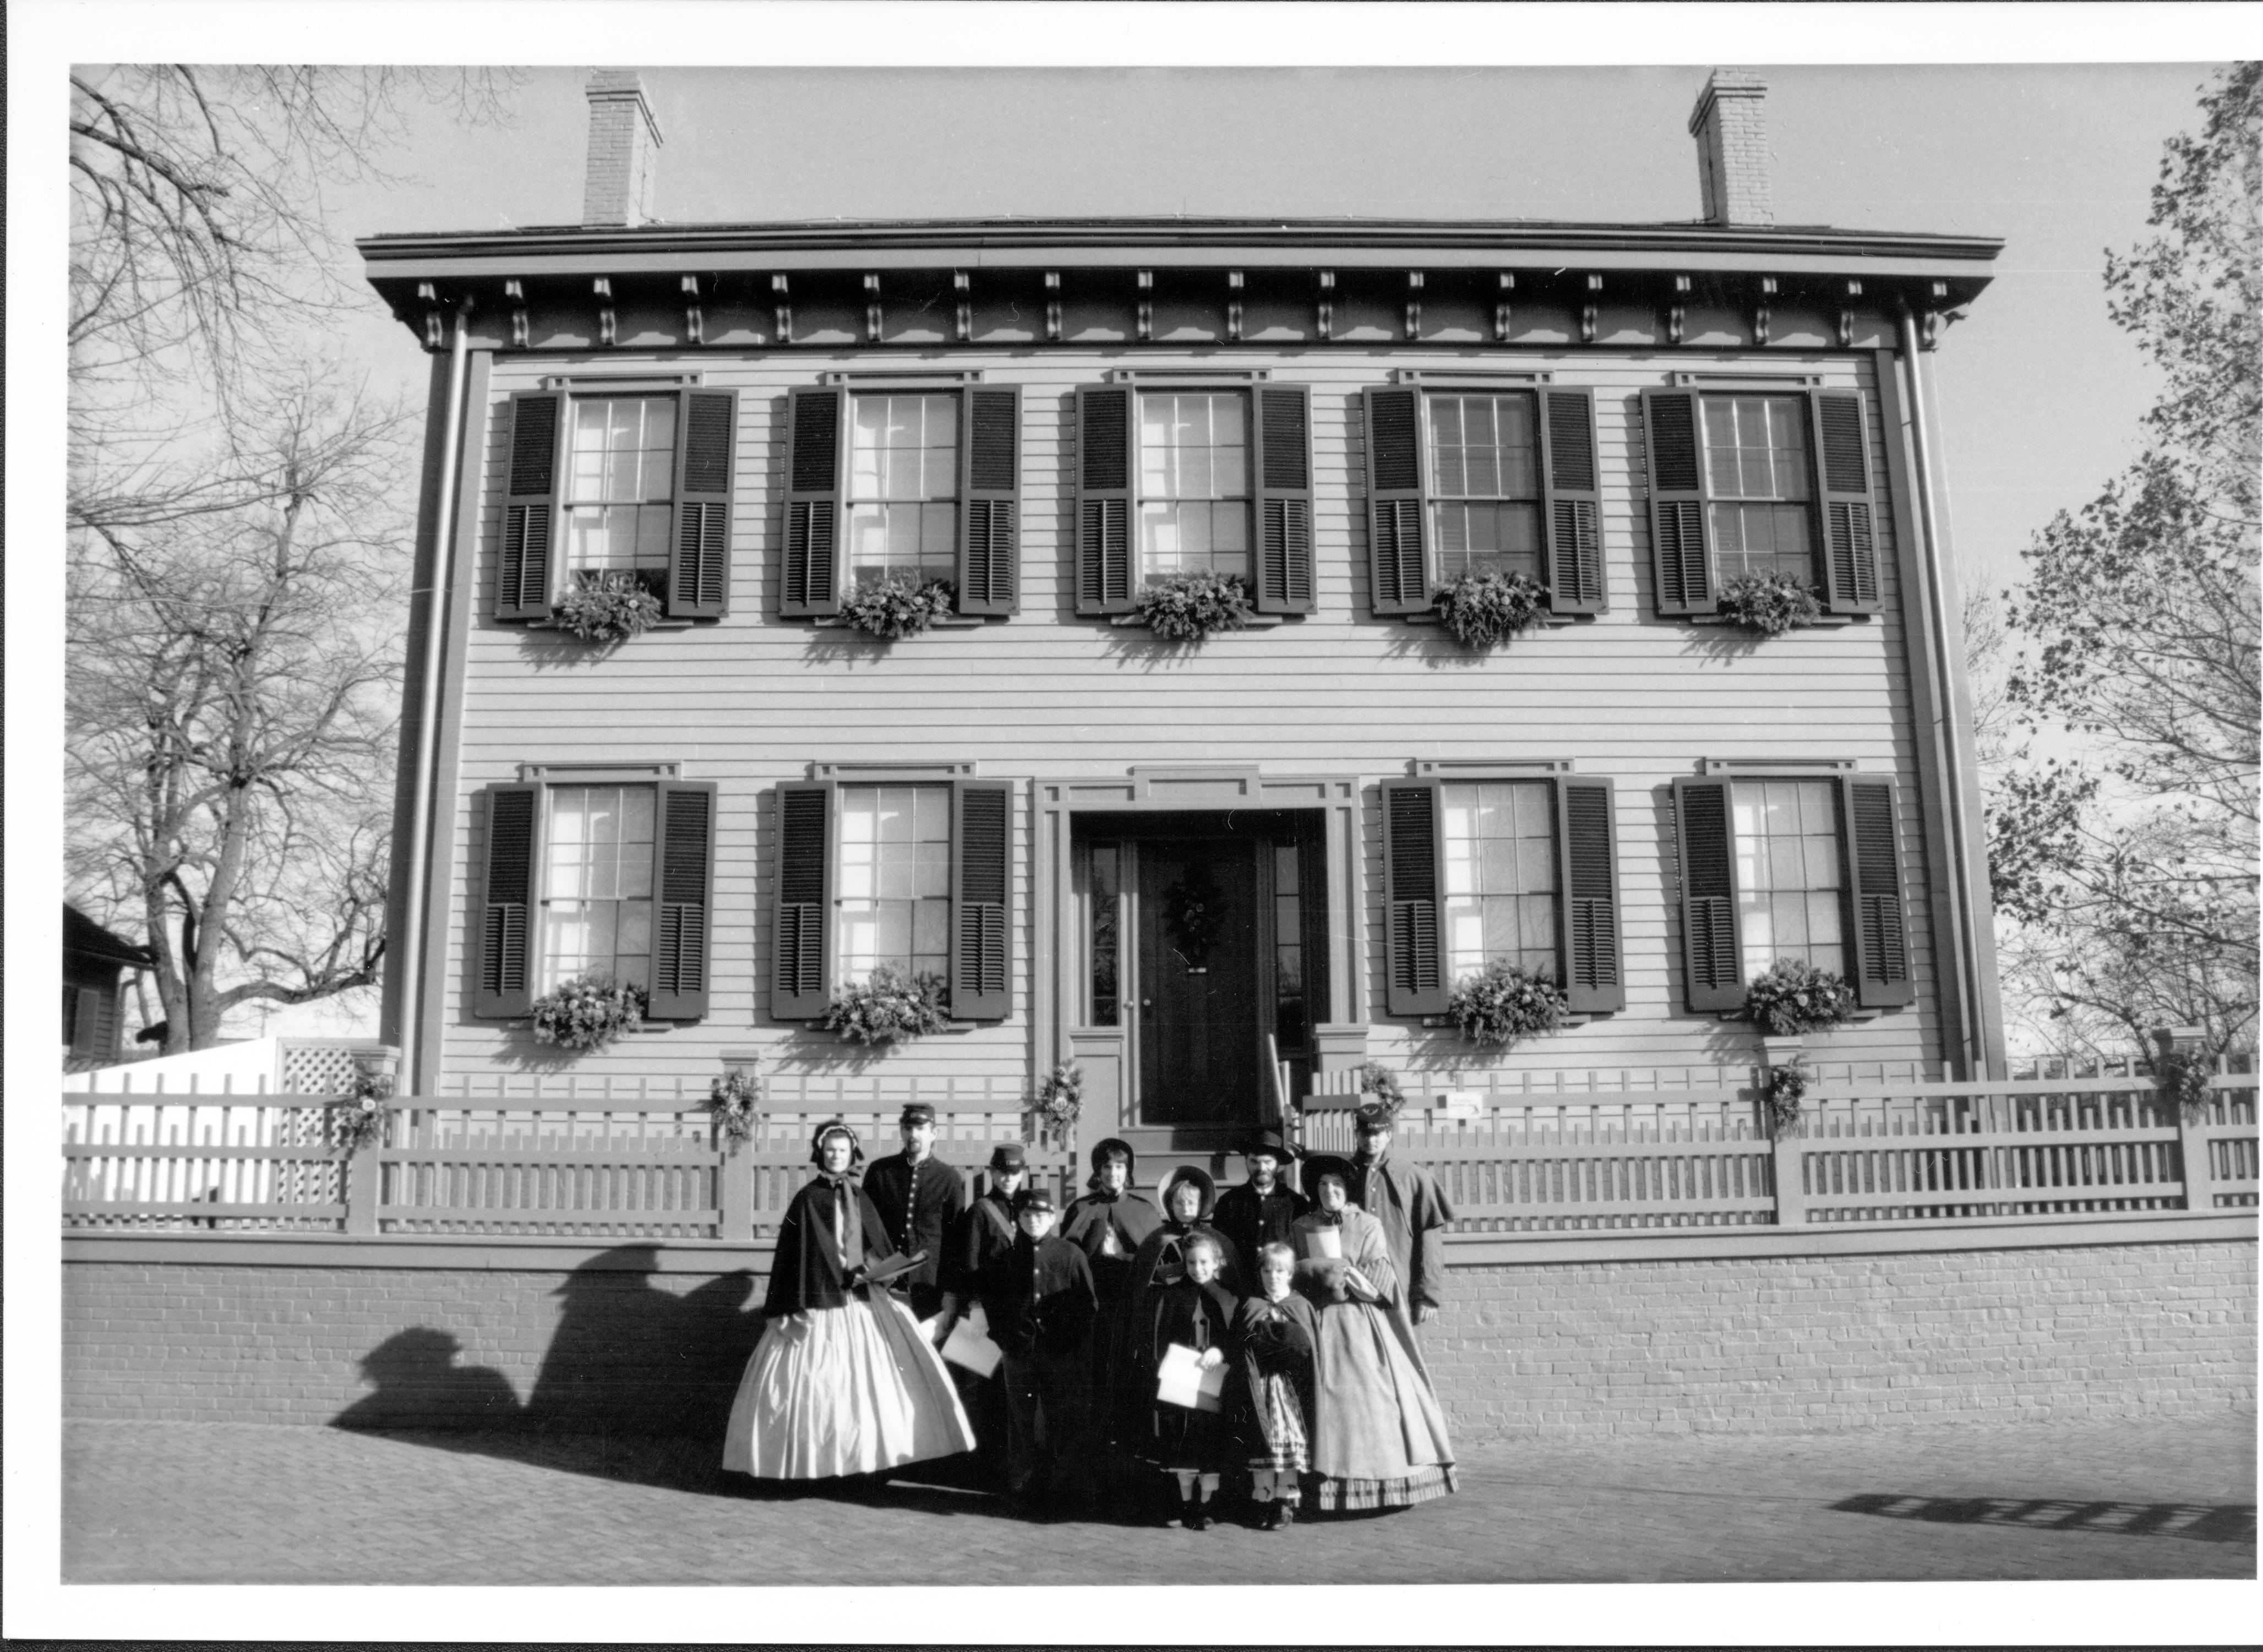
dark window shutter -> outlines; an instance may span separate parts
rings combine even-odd
[[[958,612],[969,615],[1009,615],[1016,611],[1018,591],[1021,390],[1014,388],[970,389],[965,393],[962,438],[962,477],[958,573]]]
[[[840,613],[841,512],[844,392],[837,388],[792,390],[788,395],[785,511],[780,608],[781,617],[829,617]]]
[[[679,398],[679,435],[675,501],[675,537],[665,598],[666,613],[672,618],[719,618],[727,611],[737,409],[736,391],[690,390]]]
[[[531,1013],[532,976],[539,897],[538,881],[542,788],[539,784],[513,783],[491,786],[485,793],[485,862],[476,943],[473,1014],[479,1017],[510,1017]]]
[[[1382,788],[1385,839],[1388,1012],[1396,1015],[1440,1014],[1445,1011],[1450,984],[1444,979],[1441,928],[1442,852],[1441,848],[1442,811],[1438,781],[1386,782]]]
[[[965,1019],[1003,1019],[1010,1014],[1012,982],[1011,832],[1014,788],[1009,782],[965,780],[955,782],[952,853],[953,938],[950,1004],[954,1017]]]
[[[829,1001],[831,982],[829,906],[832,786],[824,783],[780,785],[778,788],[778,833],[775,861],[771,1015],[779,1019],[809,1019],[823,1015]]]
[[[1742,1008],[1745,989],[1738,926],[1734,847],[1730,786],[1725,781],[1680,779],[1674,784],[1678,827],[1687,1006],[1693,1011],[1733,1011]]]
[[[1651,525],[1659,612],[1667,616],[1717,613],[1717,591],[1710,563],[1697,395],[1688,391],[1651,390],[1643,394],[1648,459]]]
[[[1261,387],[1253,393],[1256,491],[1255,607],[1262,613],[1308,613],[1314,606],[1310,392],[1305,387]]]
[[[661,782],[656,801],[652,956],[648,1013],[656,1019],[695,1020],[708,1013],[713,851],[718,792],[714,783]]]
[[[555,392],[515,394],[511,398],[511,435],[494,612],[497,620],[520,620],[546,619],[552,611],[550,583],[553,548],[560,534],[558,492],[563,468],[560,461],[564,409],[564,396]]]
[[[1857,1003],[1879,1008],[1911,1003],[1914,994],[1905,923],[1906,902],[1900,873],[1899,823],[1893,784],[1890,780],[1841,778],[1840,816]]]
[[[1076,494],[1076,608],[1081,615],[1129,613],[1135,608],[1135,553],[1132,518],[1133,465],[1132,391],[1129,388],[1103,387],[1078,390],[1078,483]]]
[[[104,986],[84,986],[76,989],[75,1013],[70,1039],[71,1054],[80,1056],[106,1058],[117,1054],[119,1026],[119,986],[113,984]]]
[[[1427,612],[1430,593],[1426,554],[1427,504],[1423,490],[1419,392],[1393,388],[1364,390],[1371,598],[1372,612],[1384,617]]]
[[[1875,536],[1875,517],[1862,402],[1859,395],[1819,392],[1811,395],[1811,450],[1814,468],[1818,545],[1822,548],[1824,605],[1835,613],[1880,612],[1879,562]]]
[[[1594,1013],[1623,1010],[1625,1000],[1618,911],[1613,786],[1609,779],[1558,779],[1561,979],[1573,1012]]]
[[[1542,391],[1543,516],[1546,550],[1543,562],[1551,611],[1558,614],[1600,613],[1609,606],[1601,534],[1598,464],[1593,391],[1586,389],[1550,389]]]

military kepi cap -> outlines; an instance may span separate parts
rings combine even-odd
[[[1031,1211],[1045,1214],[1053,1214],[1057,1209],[1055,1197],[1050,1189],[1039,1184],[1019,1195],[1015,1201],[1016,1213]]]
[[[1027,1169],[1026,1151],[1023,1144],[1016,1141],[1001,1143],[994,1147],[987,1168],[994,1172],[1018,1172]]]
[[[1356,1126],[1363,1130],[1391,1130],[1395,1122],[1395,1111],[1388,1102],[1377,1098],[1361,1103],[1356,1112]]]
[[[903,1106],[899,1123],[905,1127],[922,1124],[933,1125],[936,1121],[936,1112],[932,1105],[922,1102],[911,1102]]]

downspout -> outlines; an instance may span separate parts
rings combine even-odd
[[[425,910],[431,838],[430,822],[448,596],[453,585],[454,516],[461,457],[472,296],[461,298],[455,315],[438,494],[434,517],[435,547],[431,587],[425,611],[427,632],[417,723],[407,882],[398,955],[403,967],[400,1025],[402,1046],[400,1068],[403,1089],[415,1088],[422,1054]]]
[[[1956,721],[1961,712],[1955,697],[1955,677],[1949,666],[1952,636],[1941,565],[1941,544],[1932,469],[1931,440],[1920,367],[1920,341],[1915,316],[1905,300],[1898,306],[1898,333],[1909,382],[1909,425],[1916,473],[1919,511],[1926,544],[1924,559],[1930,613],[1937,703],[1941,720],[1938,740],[1948,807],[1962,992],[1968,1010],[1963,1018],[1970,1078],[1988,1077],[1989,1042],[1979,961],[1982,952],[1974,925],[1973,877]]]

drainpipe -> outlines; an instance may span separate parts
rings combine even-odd
[[[431,588],[426,607],[427,636],[417,721],[406,900],[401,916],[402,934],[387,941],[389,950],[397,939],[403,972],[401,1070],[404,1089],[415,1090],[422,1054],[424,922],[431,837],[430,815],[449,593],[452,590],[457,483],[460,470],[472,296],[461,298],[455,315],[438,495],[434,518],[436,541]]]
[[[1956,897],[1959,965],[1967,1011],[1963,1018],[1970,1078],[1987,1076],[1988,1047],[1979,961],[1982,951],[1974,925],[1973,876],[1958,737],[1950,648],[1954,640],[1943,583],[1931,454],[1931,441],[1920,366],[1920,342],[1916,320],[1905,300],[1898,308],[1901,355],[1908,371],[1910,431],[1917,475],[1919,511],[1926,542],[1925,565],[1930,607],[1937,704],[1941,720],[1939,742],[1949,817],[1952,871]]]

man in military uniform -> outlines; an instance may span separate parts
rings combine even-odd
[[[924,1321],[943,1311],[940,1330],[944,1336],[958,1313],[955,1293],[945,1297],[945,1243],[967,1206],[961,1174],[933,1156],[936,1126],[934,1108],[926,1103],[907,1104],[899,1119],[903,1151],[876,1160],[865,1171],[863,1188],[880,1216],[891,1246],[905,1256],[924,1250],[926,1258],[920,1266],[893,1281],[890,1288],[907,1295],[914,1316]]]
[[[1356,1115],[1357,1146],[1353,1163],[1355,1185],[1348,1188],[1351,1199],[1381,1224],[1417,1325],[1428,1322],[1442,1301],[1444,1286],[1442,1231],[1456,1218],[1448,1200],[1428,1170],[1389,1157],[1394,1115],[1387,1104],[1377,1099],[1361,1106]]]

